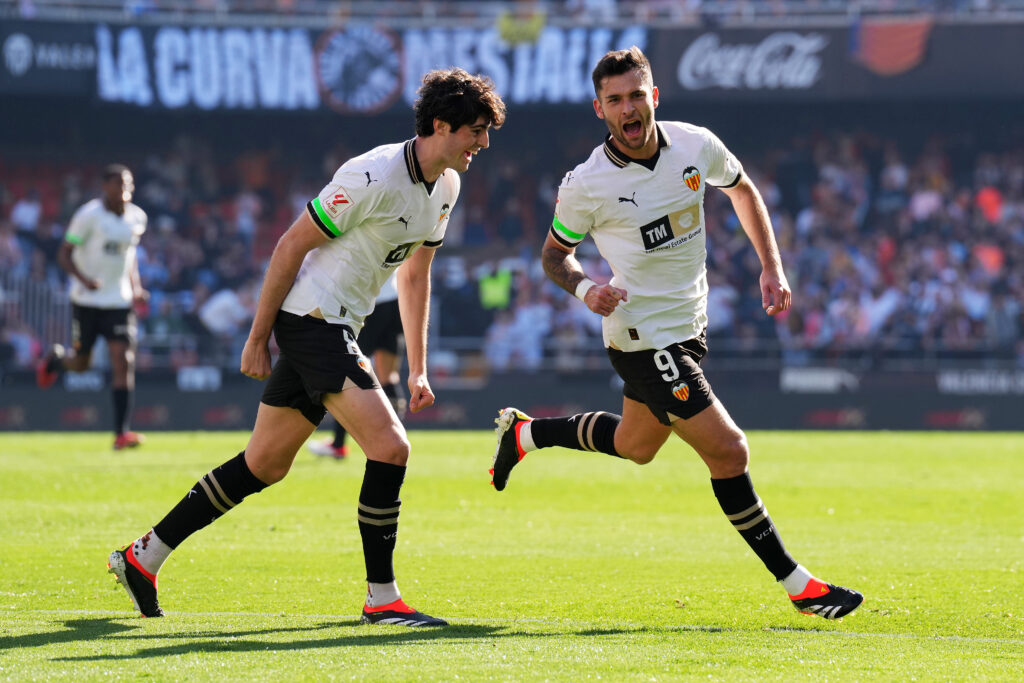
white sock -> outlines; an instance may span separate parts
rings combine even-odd
[[[525,452],[529,452],[537,449],[532,437],[532,420],[526,422],[519,429],[519,447]]]
[[[401,595],[395,580],[388,583],[374,583],[368,582],[366,605],[369,607],[376,607],[388,604],[400,599]]]
[[[814,577],[802,565],[798,565],[790,574],[780,581],[780,582],[789,595],[800,595],[806,588],[808,583]]]
[[[132,543],[132,552],[142,567],[155,576],[162,566],[173,549],[166,545],[152,530]]]

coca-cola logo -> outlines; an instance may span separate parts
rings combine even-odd
[[[679,83],[689,91],[715,87],[731,89],[805,89],[811,87],[818,79],[821,72],[822,61],[819,54],[828,43],[827,36],[815,33],[774,32],[757,43],[723,44],[716,33],[706,33],[694,40],[681,57],[677,72]]]

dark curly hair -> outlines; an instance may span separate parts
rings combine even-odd
[[[454,132],[464,125],[472,125],[481,115],[495,128],[499,128],[505,121],[505,105],[495,89],[494,83],[487,77],[470,74],[461,68],[454,67],[448,69],[431,71],[426,74],[418,91],[418,99],[414,105],[416,134],[426,138],[434,133],[433,120],[439,119],[448,123]]]
[[[648,59],[640,49],[634,45],[628,49],[608,52],[598,62],[592,73],[592,77],[595,93],[600,96],[601,83],[604,78],[628,73],[634,70],[639,70],[644,81],[649,85],[653,85],[653,80],[651,66]]]

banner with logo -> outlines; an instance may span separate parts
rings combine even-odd
[[[843,29],[657,29],[645,27],[561,27],[538,22],[514,26],[392,29],[384,26],[353,24],[325,32],[296,28],[167,26],[9,21],[0,26],[3,66],[0,70],[0,95],[61,95],[135,107],[166,109],[307,111],[329,109],[357,116],[410,107],[424,72],[453,64],[491,77],[509,106],[547,106],[586,102],[592,98],[591,71],[598,58],[608,50],[637,45],[649,53],[663,102],[786,100],[793,101],[925,97],[1018,96],[1024,93],[1024,70],[1020,69],[1020,29],[1015,25],[938,25],[925,18],[883,22],[862,21]]]
[[[648,31],[644,27],[606,28],[561,28],[540,25],[525,35],[509,35],[500,28],[448,28],[393,30],[382,26],[352,25],[320,33],[300,28],[264,28],[98,25],[7,21],[0,29],[4,66],[0,79],[0,93],[87,96],[109,103],[166,109],[316,110],[326,108],[357,115],[411,107],[424,72],[453,65],[490,76],[509,105],[545,105],[589,101],[592,89],[590,75],[594,61],[607,51],[636,44],[646,48]]]
[[[648,52],[662,99],[667,102],[722,101],[797,101],[996,97],[1024,95],[1024,70],[1019,68],[1022,52],[1022,31],[1019,24],[967,25],[934,24],[931,19],[909,18],[894,20],[861,20],[846,28],[800,29],[665,30],[652,33],[652,47]]]

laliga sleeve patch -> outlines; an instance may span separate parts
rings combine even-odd
[[[338,184],[323,201],[324,211],[333,219],[337,219],[340,215],[353,206],[354,202],[347,190]]]

